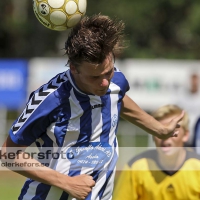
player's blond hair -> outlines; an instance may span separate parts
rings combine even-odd
[[[159,108],[154,112],[153,111],[152,115],[155,119],[159,121],[168,117],[181,114],[182,110],[179,106],[170,104],[171,105],[166,105]],[[180,124],[185,131],[188,131],[189,127],[189,118],[187,113],[185,112],[184,116],[181,123]]]

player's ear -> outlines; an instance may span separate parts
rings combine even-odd
[[[79,74],[79,72],[76,67],[72,64],[71,65],[71,62],[69,66],[72,73],[73,74]]]
[[[183,140],[184,143],[188,141],[189,137],[189,131],[187,131],[189,130],[185,131],[184,135],[182,140]]]

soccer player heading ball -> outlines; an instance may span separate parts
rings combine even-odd
[[[129,84],[123,74],[115,67],[114,60],[114,55],[119,51],[123,49],[124,23],[99,14],[91,17],[84,17],[72,30],[65,44],[65,49],[69,59],[68,64],[70,69],[57,75],[48,82],[32,93],[23,112],[13,125],[10,131],[9,135],[2,148],[2,153],[6,153],[9,147],[15,147],[19,148],[28,146],[35,142],[40,147],[49,147],[53,153],[51,158],[47,159],[50,167],[23,167],[18,169],[18,173],[30,178],[25,183],[20,195],[19,199],[23,200],[38,199],[58,200],[76,198],[74,199],[101,200],[108,200],[112,198],[112,194],[115,168],[118,156],[117,150],[118,146],[116,136],[116,132],[120,116],[126,120],[142,128],[151,134],[160,138],[177,137],[179,127],[178,123],[182,118],[184,113],[177,116],[167,124],[163,125],[145,112],[134,103],[126,94],[129,89]],[[4,159],[3,162],[28,162],[34,164],[41,164],[34,159],[24,159],[23,153],[18,153],[16,159],[12,160]],[[52,157],[57,153],[65,153],[58,158]]]

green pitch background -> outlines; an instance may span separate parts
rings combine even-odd
[[[8,171],[0,171],[0,199],[3,200],[17,200],[22,187],[24,182],[26,179],[26,178],[14,172]]]

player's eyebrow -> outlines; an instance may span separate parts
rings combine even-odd
[[[107,71],[105,74],[111,74],[113,72],[114,68],[113,66],[110,71],[109,69],[108,73]],[[93,78],[97,78],[101,76],[101,75],[97,76],[92,76]]]

